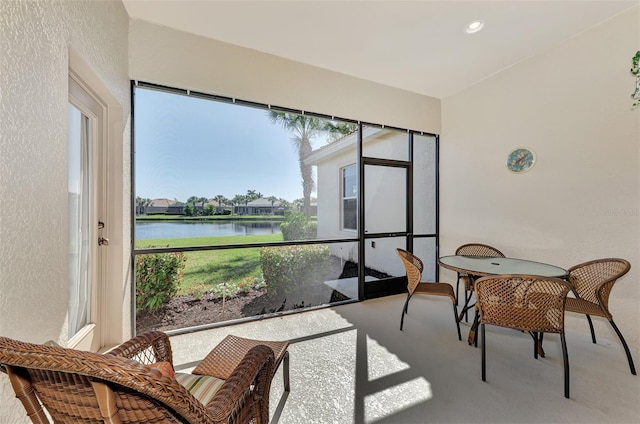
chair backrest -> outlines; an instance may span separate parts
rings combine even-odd
[[[470,243],[461,246],[457,248],[455,254],[458,255],[471,256],[494,257],[505,257],[505,255],[497,249],[491,246],[483,244],[477,243]]]
[[[564,329],[564,307],[567,295],[571,288],[567,282],[557,278],[526,275],[500,275],[481,278],[475,282],[476,304],[480,314],[480,322],[504,327],[513,328],[525,331],[562,333]]]
[[[212,414],[181,385],[175,380],[164,376],[158,371],[150,367],[125,358],[51,346],[37,345],[0,337],[0,369],[8,374],[11,384],[33,422],[38,424],[50,423],[39,404],[44,406],[55,422],[164,423],[186,422],[191,423],[214,422]]]
[[[600,259],[594,260],[576,265],[568,269],[568,280],[572,285],[576,295],[583,299],[600,305],[606,314],[610,315],[608,311],[608,301],[610,293],[616,281],[630,270],[630,263],[624,259],[614,258]]]
[[[421,280],[422,272],[424,268],[423,262],[418,257],[407,251],[399,248],[397,248],[396,251],[403,263],[406,271],[408,283],[407,287],[409,294],[413,294]]]

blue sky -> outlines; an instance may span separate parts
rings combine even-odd
[[[291,140],[292,134],[277,124],[271,124],[266,110],[246,107],[152,90],[137,88],[135,94],[135,195],[145,198],[167,198],[185,201],[191,196],[212,198],[220,194],[230,199],[239,194],[246,194],[247,190],[255,190],[267,197],[271,195],[291,201],[303,197],[297,152]]]

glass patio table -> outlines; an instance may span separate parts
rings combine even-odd
[[[537,275],[547,277],[557,277],[561,278],[565,276],[567,272],[565,269],[549,264],[521,259],[513,258],[487,257],[455,255],[441,257],[439,260],[440,265],[448,269],[458,272],[479,277],[492,275],[507,274],[516,274]]]
[[[544,263],[515,258],[487,257],[455,255],[439,257],[439,264],[445,268],[455,271],[461,274],[467,274],[470,278],[472,283],[478,278],[493,275],[509,274],[532,275],[562,278],[567,275],[567,271],[560,267]],[[469,345],[477,343],[475,335],[478,324],[477,313],[470,330],[468,341]],[[466,312],[466,311],[474,307],[475,303],[470,305],[469,303],[471,296],[466,300],[459,317],[459,321]],[[544,358],[544,352],[539,345],[539,352]]]

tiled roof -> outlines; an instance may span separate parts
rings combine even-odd
[[[262,197],[250,202],[248,202],[247,206],[260,207],[270,207],[272,206],[271,201],[266,198]],[[281,202],[277,199],[273,204],[274,207],[279,206],[280,206]]]
[[[176,201],[174,200],[169,199],[165,198],[160,198],[158,199],[153,199],[151,202],[151,206],[158,207],[168,207],[176,203]]]

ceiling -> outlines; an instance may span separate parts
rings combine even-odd
[[[287,1],[154,0],[122,0],[130,17],[154,23],[379,83],[438,98],[445,98],[531,56],[537,55],[578,34],[639,4],[639,0],[627,1],[606,0],[596,1],[577,0],[487,1],[373,1],[359,0],[329,1],[291,0]],[[485,21],[485,29],[475,34],[465,34],[464,27],[476,19]]]

